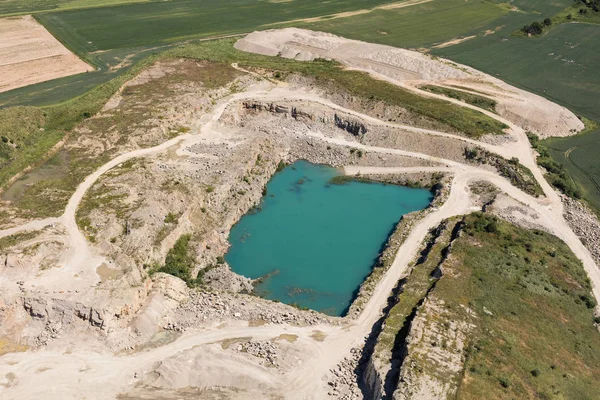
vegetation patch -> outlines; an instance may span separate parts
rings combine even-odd
[[[400,288],[401,292],[396,296],[395,303],[390,310],[385,320],[385,325],[378,337],[374,352],[374,356],[378,358],[383,362],[392,362],[392,358],[401,358],[406,338],[409,332],[410,325],[420,304],[424,300],[439,278],[435,273],[447,254],[452,232],[457,221],[445,221],[437,229],[433,230],[425,241],[426,245],[422,251],[416,264],[412,268],[408,276],[401,281]]]
[[[581,197],[581,192],[577,185],[568,174],[563,164],[560,163],[551,158],[550,154],[544,145],[540,142],[538,137],[532,133],[528,133],[527,135],[533,148],[537,151],[539,155],[536,159],[537,164],[545,169],[546,171],[545,177],[550,184],[564,194],[570,197],[580,199]]]
[[[595,327],[593,310],[595,301],[591,293],[591,284],[580,262],[564,242],[545,232],[527,230],[485,214],[476,213],[466,217],[462,235],[452,245],[451,256],[454,260],[449,271],[437,283],[431,295],[445,302],[445,308],[457,310],[467,306],[477,314],[475,335],[469,342],[463,380],[459,384],[458,398],[466,399],[497,398],[595,398],[597,391],[597,377],[600,372],[600,335]]]
[[[591,23],[596,24],[600,23],[600,0],[575,0],[573,4],[558,13],[552,18],[552,22],[556,25],[563,23],[577,22],[584,23]]]
[[[425,90],[448,97],[463,101],[474,106],[493,112],[495,112],[495,110],[497,103],[495,100],[479,95],[466,92],[461,90],[457,90],[433,85],[424,85],[419,88]]]
[[[466,148],[464,156],[467,160],[483,164],[488,164],[496,168],[500,175],[508,179],[512,185],[522,190],[526,193],[536,197],[543,195],[543,190],[529,169],[520,163],[518,159],[514,158],[507,160],[500,156],[480,148]]]
[[[519,32],[520,33],[529,36],[537,36],[541,35],[544,31],[544,29],[548,28],[552,25],[552,21],[550,18],[546,18],[541,22],[535,21],[528,25],[523,26]]]
[[[195,286],[202,283],[202,274],[195,278],[192,275],[195,265],[195,258],[192,250],[190,246],[190,242],[192,238],[188,233],[179,237],[172,248],[168,252],[164,264],[155,267],[152,272],[161,272],[169,274],[184,280],[189,286]]]
[[[0,251],[4,251],[22,242],[35,238],[40,233],[37,231],[28,231],[30,232],[25,232],[7,236],[0,238]]]

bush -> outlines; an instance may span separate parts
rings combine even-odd
[[[537,377],[541,374],[541,371],[540,370],[536,368],[537,369],[532,370],[531,373],[532,376]]]
[[[535,21],[529,25],[525,25],[522,29],[523,32],[530,35],[540,35],[543,31],[543,26],[540,22]]]
[[[165,216],[164,221],[165,223],[170,224],[176,223],[178,219],[176,215],[171,212],[170,212]]]
[[[192,279],[191,274],[193,270],[195,262],[195,259],[191,252],[189,245],[191,239],[191,235],[187,234],[179,237],[179,238],[167,254],[164,265],[159,268],[157,272],[163,272],[177,277],[183,280],[191,286],[196,283],[194,279]]]
[[[591,295],[587,294],[582,294],[584,295],[580,295],[580,299],[581,299],[588,309],[592,309],[596,307],[597,304],[596,301]]]
[[[287,164],[282,160],[280,160],[276,168],[276,172],[279,172],[286,168]]]
[[[508,378],[504,377],[501,377],[498,379],[500,384],[503,388],[507,388],[510,387],[511,383],[511,382]]]
[[[499,229],[498,230],[498,225],[496,221],[494,220],[493,220],[485,226],[485,231],[489,233],[497,233]]]
[[[469,160],[473,160],[477,158],[479,153],[477,148],[465,148],[464,153],[464,155],[465,159]]]

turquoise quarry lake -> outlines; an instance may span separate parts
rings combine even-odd
[[[229,239],[231,246],[225,258],[234,272],[250,278],[266,277],[256,288],[259,295],[269,299],[312,309],[336,316],[344,315],[353,300],[360,285],[369,274],[385,242],[403,215],[427,207],[433,198],[428,190],[391,185],[353,181],[345,184],[331,184],[330,180],[341,172],[331,167],[298,161],[273,176],[267,186],[267,194],[263,199],[259,210],[247,214],[232,228]]]

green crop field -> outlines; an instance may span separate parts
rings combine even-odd
[[[600,147],[600,129],[589,133],[566,138],[552,138],[542,141],[543,145],[546,146],[551,156],[556,160],[565,166],[568,173],[578,183],[584,197],[596,212],[600,216],[600,162],[598,162],[598,154]]]
[[[314,0],[309,0],[286,2],[273,2],[250,0],[230,0],[226,2],[219,0],[173,0],[166,2],[153,2],[114,7],[108,7],[41,14],[37,17],[47,28],[71,48],[80,53],[88,53],[122,48],[158,45],[191,39],[249,32],[271,23],[302,18],[314,17],[367,8],[391,2],[387,0],[373,0],[366,3],[362,0],[333,0],[325,2]]]
[[[2,0],[0,3],[0,16],[24,14],[47,11],[86,8],[109,6],[123,4],[149,2],[153,0]]]
[[[538,38],[508,37],[499,36],[491,40],[487,37],[470,41],[434,52],[436,53],[487,72],[506,81],[551,99],[566,106],[575,112],[600,121],[600,70],[594,67],[600,64],[600,26],[579,24],[563,24],[551,30],[547,35]]]

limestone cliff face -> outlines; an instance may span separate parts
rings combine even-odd
[[[444,307],[444,301],[429,296],[421,307],[411,325],[410,333],[407,339],[407,355],[402,365],[398,386],[393,395],[394,400],[409,400],[444,399],[454,395],[463,370],[465,344],[469,334],[474,327],[467,319],[457,318],[454,312]]]
[[[339,128],[344,130],[350,133],[355,136],[363,135],[367,132],[367,128],[361,123],[357,121],[342,117],[335,113],[334,117],[335,125]]]
[[[302,121],[318,121],[327,124],[332,123],[337,127],[355,136],[365,135],[368,130],[366,126],[357,119],[340,113],[334,113],[332,116],[330,112],[313,104],[310,111],[303,110],[300,106],[282,103],[278,103],[257,101],[246,101],[242,103],[243,109],[261,112],[268,112],[288,116],[294,119]]]
[[[369,357],[364,369],[363,378],[364,383],[369,390],[372,399],[380,399],[383,397],[385,376],[381,372],[383,370],[375,365],[376,362],[373,357]]]

